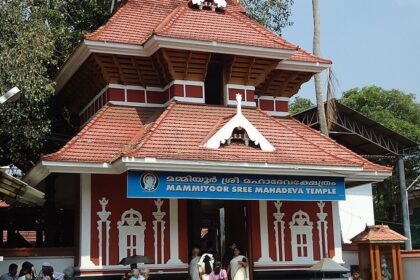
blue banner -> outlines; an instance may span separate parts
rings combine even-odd
[[[283,176],[259,175],[247,175],[199,173],[159,172],[141,171],[128,171],[128,198],[174,198],[197,199],[215,199],[238,200],[277,200],[310,201],[336,201],[345,199],[345,189],[344,178],[338,177]]]

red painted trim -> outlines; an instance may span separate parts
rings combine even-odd
[[[108,94],[107,96],[109,101],[125,101],[125,96],[124,91],[123,89],[109,88],[108,90]]]
[[[145,91],[143,90],[127,90],[127,101],[130,102],[144,103],[145,101]]]
[[[288,102],[286,101],[281,101],[277,100],[275,101],[276,103],[276,111],[279,112],[288,112]]]
[[[172,86],[173,90],[174,96],[183,97],[184,97],[184,87],[185,86],[176,84]]]
[[[249,102],[255,102],[255,95],[253,90],[246,90],[246,101]]]
[[[190,85],[186,85],[186,97],[197,98],[203,98],[203,88],[202,86]]]
[[[268,100],[260,99],[259,102],[259,107],[261,110],[270,111],[274,111],[274,100]]]

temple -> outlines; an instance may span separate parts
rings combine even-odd
[[[288,101],[313,75],[330,67],[332,61],[315,56],[269,31],[248,17],[244,9],[236,0],[219,1],[154,0],[122,0],[111,19],[96,31],[86,35],[62,67],[56,79],[56,94],[58,102],[79,118],[80,132],[58,151],[44,156],[26,176],[25,181],[34,186],[40,186],[54,197],[55,207],[72,210],[74,238],[72,258],[80,276],[119,275],[128,268],[118,263],[122,258],[132,255],[149,255],[154,261],[148,265],[156,279],[186,279],[191,247],[197,245],[206,250],[211,248],[223,256],[229,244],[237,243],[248,258],[253,279],[270,279],[304,270],[326,257],[343,264],[342,243],[338,202],[345,200],[346,188],[383,180],[391,174],[392,169],[371,162],[289,116]],[[54,239],[46,232],[45,241],[54,244]]]

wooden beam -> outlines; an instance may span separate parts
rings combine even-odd
[[[293,81],[298,77],[300,73],[296,71],[297,72],[291,72],[285,81],[284,81],[276,92],[274,96],[282,95],[283,96],[282,94],[284,90],[289,84],[289,83]]]
[[[161,49],[160,52],[161,50],[162,55],[165,60],[167,64],[170,75],[175,79],[176,75],[176,71],[175,71],[169,55],[165,49]]]
[[[125,82],[124,73],[122,71],[121,67],[118,61],[118,58],[114,55],[112,55],[112,57],[113,61],[116,66],[117,69],[120,76],[120,79],[123,84],[125,84],[126,80]]]
[[[261,89],[261,92],[257,95],[265,94],[271,85],[273,81],[275,81],[282,73],[281,69],[276,71],[273,71],[270,77],[266,82]]]
[[[184,78],[182,79],[187,80],[188,70],[189,72],[189,66],[193,52],[192,54],[192,51],[189,51],[187,61],[186,59],[186,64],[184,74]]]
[[[257,78],[255,79],[254,84],[256,86],[257,86],[266,80],[270,72],[275,71],[275,69],[277,66],[279,62],[280,61],[275,60],[268,64],[268,65],[265,69],[263,73]]]
[[[139,79],[140,84],[144,87],[146,87],[146,82],[145,84],[144,79],[140,70],[140,68],[137,63],[133,57],[131,57],[131,62],[133,66],[137,72]]]
[[[382,280],[381,269],[380,252],[379,245],[375,245],[375,268],[374,268],[377,273],[377,280]]]
[[[232,75],[233,65],[234,67],[235,61],[237,56],[235,55],[234,55],[228,60],[226,68],[227,69],[226,74],[226,79],[227,83],[229,83],[231,79]]]
[[[203,82],[206,79],[208,68],[209,63],[212,57],[212,55],[210,52],[207,57],[206,62],[205,69],[203,75]]]
[[[252,69],[255,63],[256,59],[254,56],[251,60],[251,61],[248,68],[248,72],[247,76],[245,80],[245,85],[248,85],[250,76],[252,71]]]
[[[162,60],[161,52],[156,53],[157,61],[161,67],[162,73],[162,74],[164,77],[165,83],[169,83],[171,79],[172,78],[168,77],[167,68],[165,68],[169,65]]]
[[[396,249],[396,245],[394,244],[392,244],[392,260],[393,266],[392,264],[393,270],[393,274],[394,280],[401,280],[403,279],[399,279],[398,270],[399,270],[397,256]]]
[[[374,246],[371,244],[369,244],[370,263],[371,278],[372,280],[376,280],[375,267],[374,250]]]

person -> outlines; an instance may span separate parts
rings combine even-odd
[[[235,247],[233,259],[231,261],[229,267],[230,275],[232,280],[244,280],[248,279],[247,266],[248,268],[248,262],[245,256],[242,255],[239,247]]]
[[[64,278],[64,274],[59,272],[55,272],[52,265],[48,262],[44,262],[42,265],[42,267],[40,273],[38,277],[42,279],[45,277],[43,276],[49,276],[46,278],[47,280],[50,275],[49,274],[52,270],[52,276],[51,280],[63,280]]]
[[[196,246],[195,245],[192,249],[191,254],[191,260],[189,266],[189,275],[191,280],[200,280],[199,267],[199,263],[201,256],[200,257],[201,251],[200,253],[200,248]]]
[[[224,267],[228,267],[233,257],[233,250],[235,249],[236,245],[236,243],[232,243],[228,248],[224,254],[223,257],[222,262],[222,266]]]
[[[54,272],[52,267],[51,266],[47,266],[42,268],[42,276],[39,278],[42,280],[54,280]]]
[[[130,264],[130,271],[129,271],[123,275],[121,280],[130,280],[132,278],[132,274],[133,270],[138,268],[137,263],[132,263],[134,264]]]
[[[213,271],[209,276],[209,280],[222,280],[227,279],[227,274],[226,270],[222,268],[222,266],[221,262],[218,261],[214,263]]]
[[[131,275],[132,275],[130,280],[139,280],[140,278],[140,273],[139,269],[135,268],[137,269],[133,269],[131,273]]]
[[[200,279],[203,280],[209,280],[209,276],[213,270],[213,266],[214,260],[213,255],[211,250],[208,251],[208,252],[202,255],[198,264]]]
[[[34,267],[32,263],[25,261],[22,265],[22,267],[20,271],[18,280],[30,280],[35,279],[34,274]]]
[[[149,274],[150,272],[148,268],[142,268],[140,271],[140,279],[142,280],[146,280],[148,279],[150,275]]]
[[[18,278],[17,274],[18,266],[17,264],[13,263],[9,265],[9,268],[8,273],[6,273],[1,276],[0,275],[0,280],[17,280]]]
[[[352,277],[349,279],[354,280],[363,280],[361,277],[359,270],[357,270],[352,273]]]

